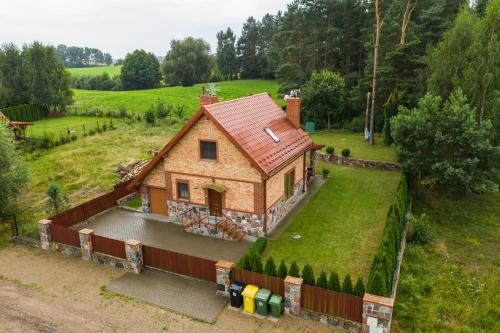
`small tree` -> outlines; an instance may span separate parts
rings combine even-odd
[[[134,52],[127,54],[122,67],[120,77],[122,82],[126,89],[146,89],[159,86],[161,78],[160,67],[159,61],[153,53],[148,53],[143,50],[135,50]]]
[[[330,274],[328,284],[328,286],[327,286],[329,290],[338,291],[340,291],[340,284],[339,277],[337,273],[332,271]]]
[[[152,105],[145,113],[144,115],[146,123],[150,125],[154,125],[155,121],[155,115],[154,108]]]
[[[288,275],[294,277],[300,277],[300,271],[298,266],[296,262],[297,261],[293,261],[291,265],[289,270]]]
[[[264,274],[272,276],[277,276],[276,266],[273,258],[271,257],[269,257],[266,261],[264,269]]]
[[[326,273],[322,270],[319,277],[318,278],[316,282],[316,286],[322,288],[326,289],[328,286],[328,282]]]
[[[180,119],[178,120],[183,120],[185,116],[185,105],[177,105],[174,109],[174,114]]]
[[[347,274],[344,279],[342,286],[342,292],[349,294],[353,294],[353,287],[350,275],[348,274]]]
[[[382,296],[387,296],[387,291],[386,282],[382,274],[378,271],[374,273],[373,278],[369,281],[367,291],[371,294]]]
[[[48,197],[48,212],[53,214],[57,214],[63,211],[67,206],[68,200],[66,195],[62,193],[61,189],[59,185],[55,183],[50,183],[48,187],[47,193]]]
[[[307,264],[303,267],[302,274],[303,283],[314,286],[315,284],[315,277],[314,272],[311,265]]]
[[[358,279],[354,288],[354,290],[353,294],[360,297],[364,297],[363,296],[365,292],[365,287],[363,282],[360,277]]]
[[[252,258],[250,254],[246,253],[243,258],[241,264],[241,268],[250,271],[252,271],[253,265]]]
[[[253,259],[252,271],[258,273],[263,273],[263,268],[262,261],[260,255],[254,254]]]
[[[287,267],[284,261],[285,260],[281,260],[280,264],[278,269],[277,276],[283,279],[288,275],[288,272]]]

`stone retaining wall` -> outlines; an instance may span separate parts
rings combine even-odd
[[[391,162],[371,160],[358,159],[349,157],[345,157],[336,155],[317,152],[316,156],[319,161],[327,162],[336,164],[340,165],[344,165],[363,168],[369,169],[388,170],[400,170],[400,164]]]

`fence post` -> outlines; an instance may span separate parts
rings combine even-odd
[[[85,261],[92,261],[93,246],[92,241],[92,235],[94,232],[93,230],[84,228],[86,229],[83,229],[79,230],[79,236],[82,255],[82,259]]]
[[[125,243],[125,248],[127,260],[130,266],[130,270],[138,275],[142,271],[143,265],[143,261],[142,242],[137,240],[127,240]]]
[[[229,297],[229,292],[231,281],[231,270],[234,266],[234,263],[222,260],[220,260],[215,264],[216,268],[217,294],[222,296]]]
[[[301,314],[301,295],[303,280],[302,278],[293,277],[291,276],[287,276],[284,281],[284,285],[285,293],[284,291],[285,311],[286,313],[298,316]]]
[[[37,222],[38,224],[41,248],[45,250],[49,250],[50,248],[51,236],[50,228],[50,224],[53,222],[52,221],[47,219],[42,219]]]
[[[384,333],[389,333],[394,303],[394,299],[365,293],[363,299],[363,332],[366,333],[374,331]]]

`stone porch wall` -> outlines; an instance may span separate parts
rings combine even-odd
[[[283,196],[274,203],[267,211],[267,233],[271,232],[274,228],[280,224],[288,212],[303,198],[305,194],[303,191],[303,179],[294,186],[293,193],[291,197],[287,199]]]
[[[370,160],[358,159],[350,157],[345,157],[341,156],[322,153],[317,151],[316,154],[317,160],[337,164],[370,169],[389,170],[400,170],[400,164],[391,162],[380,161],[374,160]]]

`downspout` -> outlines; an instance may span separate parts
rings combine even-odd
[[[264,236],[267,237],[267,178],[264,178],[263,181],[263,198],[264,208]]]
[[[305,151],[303,157],[303,190],[302,190],[304,194],[306,191],[307,173],[306,166],[307,168],[306,161],[306,157],[307,151]]]

